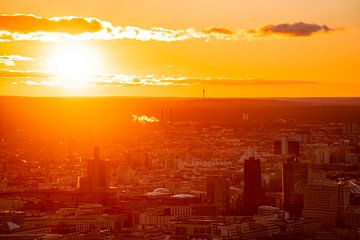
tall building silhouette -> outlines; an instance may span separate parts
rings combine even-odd
[[[290,212],[291,216],[295,217],[299,217],[302,215],[303,205],[303,195],[304,187],[308,180],[308,165],[300,162],[295,157],[291,157],[286,160],[288,161],[283,163],[283,194],[284,198],[283,207],[284,210]]]
[[[87,175],[82,181],[80,185],[80,188],[90,191],[95,191],[104,190],[108,188],[109,188],[109,177],[107,165],[107,162],[101,160],[99,147],[95,147],[94,149],[94,153],[93,158],[92,158],[88,160],[87,169]]]
[[[279,138],[274,141],[274,154],[277,155],[290,155],[299,156],[300,154],[300,142],[297,140],[292,140],[285,136]]]
[[[253,157],[244,160],[244,183],[243,202],[243,206],[242,213],[248,215],[253,215],[257,214],[258,207],[265,203],[265,196],[264,192],[262,188],[261,167],[260,160]]]
[[[207,195],[211,203],[213,203],[216,205],[219,212],[217,213],[224,215],[228,214],[230,209],[230,180],[224,176],[208,176],[207,179]]]

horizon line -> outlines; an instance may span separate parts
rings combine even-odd
[[[35,96],[25,95],[0,95],[0,98],[136,98],[159,99],[187,99],[210,100],[216,100],[223,99],[227,100],[234,99],[360,99],[360,95],[358,96],[297,96],[284,96],[272,97],[274,96],[268,97],[204,97],[206,98],[200,97],[190,97],[184,96],[180,97],[164,96],[139,96],[117,95],[88,95],[90,96],[82,95],[70,95],[48,96],[41,96],[33,95]]]

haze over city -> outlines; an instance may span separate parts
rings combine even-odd
[[[0,7],[0,239],[21,240],[117,240],[330,240],[360,240],[360,0],[276,0],[272,1],[260,0],[166,0],[66,0],[58,1],[36,0],[1,0]]]

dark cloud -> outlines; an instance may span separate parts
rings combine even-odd
[[[29,33],[41,31],[48,32],[62,32],[72,34],[78,34],[86,32],[96,32],[101,31],[103,27],[100,21],[94,18],[70,17],[61,17],[49,18],[39,17],[32,15],[17,14],[13,15],[0,15],[0,30],[6,31],[14,33]]]
[[[310,24],[302,22],[298,22],[293,24],[288,24],[268,25],[263,27],[258,30],[258,33],[262,35],[283,35],[296,37],[299,36],[309,36],[315,33],[324,32],[330,32],[336,30],[333,28],[331,28],[325,25],[314,24],[314,23]],[[255,32],[252,30],[250,30],[250,32]]]

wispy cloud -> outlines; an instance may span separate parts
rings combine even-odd
[[[223,86],[233,86],[256,85],[271,85],[275,84],[279,85],[286,84],[314,84],[314,81],[292,80],[272,80],[268,79],[230,78],[214,78],[208,77],[204,78],[198,77],[180,77],[158,76],[151,75],[141,76],[136,76],[117,74],[119,75],[113,75],[101,76],[94,84],[101,85],[124,86],[187,86],[200,86],[204,85]]]
[[[52,75],[48,73],[40,71],[28,70],[16,70],[0,69],[0,78],[22,79],[37,79],[50,78]]]
[[[131,39],[143,41],[164,41],[168,42],[177,41],[182,41],[194,39],[201,39],[234,40],[264,37],[271,35],[298,37],[301,36],[309,36],[315,33],[327,32],[331,32],[336,29],[326,26],[328,25],[310,24],[301,22],[290,24],[267,25],[257,29],[245,29],[233,30],[227,27],[216,27],[212,26],[201,30],[197,30],[193,28],[177,29],[169,29],[161,27],[154,27],[147,29],[135,26],[115,26],[110,22],[94,18],[87,18],[71,16],[56,17],[50,18],[40,17],[33,15],[19,14],[13,15],[0,15],[0,42],[17,41],[47,41],[45,42],[72,40],[104,40]]]
[[[225,27],[210,27],[212,28],[207,28],[202,30],[203,33],[206,34],[215,34],[228,35],[232,35],[236,34],[229,28]]]
[[[244,78],[230,78],[222,77],[218,78],[206,77],[179,77],[167,76],[145,75],[142,76],[138,75],[116,74],[103,74],[95,77],[90,81],[86,83],[90,85],[127,87],[146,86],[158,87],[165,86],[221,86],[235,86],[258,85],[277,85],[300,84],[314,84],[314,81],[296,80],[282,80],[266,79]],[[17,71],[2,69],[0,72],[0,79],[4,78],[12,80],[16,84],[38,85],[59,86],[69,84],[72,84],[67,81],[65,82],[57,81],[52,74],[46,72],[36,71]]]
[[[22,56],[16,55],[2,55],[4,56],[0,56],[0,64],[2,64],[8,66],[14,66],[17,61],[34,61],[34,58]]]

